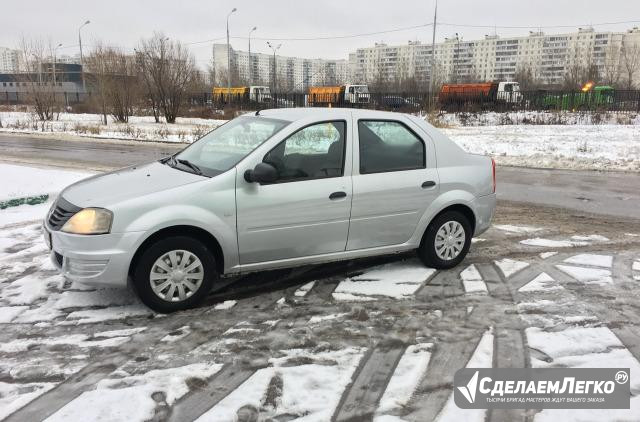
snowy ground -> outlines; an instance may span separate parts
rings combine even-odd
[[[579,169],[640,171],[640,125],[525,125],[497,126],[469,126],[444,129],[440,129],[468,152],[492,155],[499,164],[534,167]]]
[[[463,367],[630,367],[633,375],[640,372],[640,331],[635,324],[640,318],[640,224],[572,215],[549,209],[501,205],[494,227],[475,241],[465,263],[449,271],[428,270],[411,254],[248,275],[219,287],[201,308],[170,315],[154,314],[138,302],[130,291],[123,289],[97,289],[66,282],[50,263],[37,221],[9,225],[0,221],[0,419],[67,421],[83,420],[128,421],[167,420],[173,421],[300,420],[308,421],[349,420],[400,421],[521,420],[525,414],[533,421],[635,421],[640,411],[640,380],[631,375],[631,410],[607,411],[508,411],[460,410],[452,400],[451,381],[456,370]],[[13,196],[55,190],[54,185],[37,183]]]
[[[435,117],[441,125],[456,126],[484,126],[507,125],[602,125],[614,125],[618,124],[627,125],[636,125],[640,124],[640,114],[636,113],[593,112],[571,112],[565,111],[561,112],[549,111],[515,111],[509,112],[459,113],[443,113],[436,116]]]
[[[0,214],[0,226],[6,226],[12,224],[41,219],[49,208],[53,200],[60,191],[67,186],[77,181],[90,176],[93,173],[60,169],[22,166],[0,163]],[[28,202],[36,202],[30,206]]]
[[[108,125],[102,125],[102,116],[94,114],[82,114],[60,113],[57,120],[46,122],[40,122],[35,119],[33,114],[24,112],[0,112],[0,117],[3,127],[0,132],[50,134],[66,134],[99,138],[123,139],[147,141],[186,142],[192,142],[226,121],[194,118],[178,118],[175,124],[155,123],[153,116],[131,116],[129,123],[117,123],[108,115]]]
[[[566,124],[501,125],[496,113],[482,115],[486,120],[476,122],[477,126],[462,126],[457,116],[453,121],[457,124],[441,130],[466,150],[473,153],[488,154],[494,157],[499,164],[506,165],[551,168],[640,171],[640,118],[621,118],[626,124],[616,124],[612,117],[609,124],[596,125],[585,123],[586,118],[576,115]],[[59,120],[45,123],[43,132],[41,124],[34,128],[31,115],[27,113],[11,112],[1,112],[1,116],[5,127],[0,132],[43,133],[53,136],[77,135],[94,137],[177,142],[191,142],[223,123],[223,120],[179,119],[176,125],[155,124],[152,117],[133,117],[128,125],[112,123],[106,126],[100,124],[100,116],[88,114],[60,114]],[[553,119],[540,118],[545,122]],[[522,116],[513,118],[522,120]]]

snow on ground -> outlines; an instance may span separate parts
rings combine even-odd
[[[617,125],[621,124],[636,125],[640,124],[640,115],[636,113],[621,113],[607,112],[603,113],[556,111],[512,111],[514,112],[456,113],[444,113],[436,117],[442,125],[457,126],[486,126],[509,125]]]
[[[520,225],[522,226],[504,224],[506,225],[495,224],[491,227],[497,228],[496,229],[510,233],[520,234],[531,233],[543,230],[542,228],[528,226]]]
[[[56,383],[37,383],[19,384],[0,382],[0,420],[5,418],[37,397],[45,393],[55,387]]]
[[[175,124],[155,123],[153,116],[131,116],[128,123],[115,123],[110,115],[107,126],[102,124],[101,115],[91,114],[60,113],[57,120],[46,122],[35,121],[33,114],[22,112],[0,112],[4,128],[0,132],[39,133],[60,133],[101,138],[111,138],[150,141],[183,142],[192,142],[225,122],[225,120],[202,119],[196,118],[178,118]]]
[[[557,268],[579,281],[586,284],[605,285],[612,284],[613,282],[611,275],[611,271],[606,269],[600,269],[579,267],[563,265],[556,265]]]
[[[426,372],[430,360],[433,344],[429,343],[422,343],[407,347],[396,368],[379,403],[378,408],[376,413],[390,412],[401,409],[408,403]],[[378,417],[374,420],[378,422]]]
[[[314,286],[316,282],[312,281],[302,286],[295,291],[294,294],[297,297],[303,297],[307,295],[311,290]]]
[[[238,420],[236,416],[239,409],[244,407],[249,412],[254,408],[266,411],[265,420],[272,418],[276,420],[287,415],[302,418],[306,421],[324,422],[330,419],[339,402],[342,392],[349,382],[363,354],[363,350],[355,348],[349,348],[336,351],[313,353],[301,349],[283,350],[284,356],[270,359],[271,366],[258,370],[246,381],[216,405],[201,416],[197,421],[229,421]],[[281,385],[282,393],[281,398],[274,403],[264,402],[271,388],[276,388],[277,383]],[[311,363],[292,366],[291,362],[301,361],[310,359]]]
[[[610,241],[609,239],[600,235],[575,235],[567,239],[563,239],[559,240],[542,238],[533,238],[520,241],[521,244],[531,246],[555,248],[566,248],[580,246],[586,246],[593,243]]]
[[[454,397],[452,393],[444,407],[436,418],[438,422],[458,421],[477,422],[481,422],[485,421],[486,413],[486,409],[462,409],[457,406],[454,401]],[[493,346],[494,336],[492,330],[488,330],[483,335],[466,367],[469,368],[491,368],[493,365]]]
[[[0,202],[9,199],[19,198],[47,194],[56,194],[67,186],[77,181],[86,178],[92,174],[87,172],[73,171],[51,168],[41,168],[28,166],[7,164],[2,163],[0,166],[0,179],[2,182],[0,185]]]
[[[492,155],[498,164],[550,168],[566,168],[640,171],[640,124],[638,125],[559,125],[483,126],[450,128],[441,130],[468,152]]]
[[[487,294],[488,290],[486,285],[481,275],[474,264],[470,264],[465,270],[463,270],[460,274],[463,284],[464,289],[466,293]]]
[[[580,254],[571,257],[564,260],[564,262],[572,264],[594,266],[607,268],[611,268],[613,261],[613,257],[609,255],[587,254]]]
[[[556,290],[562,290],[563,288],[550,276],[544,272],[537,276],[532,280],[518,290],[520,292],[544,292]]]
[[[506,258],[499,260],[495,261],[495,263],[502,272],[505,277],[509,277],[519,271],[529,266],[529,263]]]
[[[335,300],[374,300],[378,297],[389,297],[400,299],[410,297],[430,277],[435,273],[434,269],[427,268],[421,263],[416,260],[402,261],[374,267],[357,276],[347,278],[339,284],[332,294]]]
[[[65,421],[97,420],[110,421],[123,420],[132,421],[147,421],[153,418],[155,409],[158,404],[152,397],[160,392],[164,393],[164,400],[169,406],[189,391],[187,380],[195,378],[206,379],[220,370],[223,365],[212,363],[198,363],[181,367],[164,369],[157,369],[141,374],[129,374],[123,371],[116,371],[109,377],[98,382],[95,389],[83,393],[77,398],[67,404],[47,419],[48,422]]]
[[[8,201],[22,198],[35,197],[43,195],[49,195],[44,203],[32,205],[27,204],[7,207],[0,210],[0,227],[11,224],[42,219],[45,215],[57,193],[72,183],[90,176],[92,173],[48,168],[44,168],[0,163],[0,204],[8,204]]]
[[[574,368],[630,368],[632,374],[640,373],[640,364],[612,331],[606,327],[574,327],[565,329],[561,331],[546,331],[536,327],[532,327],[525,330],[529,346],[540,351],[546,355],[544,360],[532,357],[532,367],[539,368],[569,367]],[[535,415],[534,421],[541,422],[564,420],[574,421],[593,420],[607,420],[628,421],[637,420],[637,416],[640,412],[640,396],[634,395],[631,398],[631,409],[546,409]],[[640,391],[640,377],[630,377],[630,387],[632,392]]]

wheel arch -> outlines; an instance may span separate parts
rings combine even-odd
[[[128,270],[129,277],[131,276],[144,250],[154,243],[164,238],[175,236],[188,236],[196,239],[203,243],[212,253],[214,257],[218,274],[222,275],[224,272],[224,256],[222,248],[216,237],[206,230],[196,226],[188,225],[175,225],[160,229],[150,235],[139,245],[130,262]]]
[[[426,226],[422,234],[420,245],[424,242],[425,236],[429,228],[433,222],[435,220],[441,215],[447,212],[452,211],[456,211],[462,214],[469,222],[471,226],[471,231],[472,237],[475,232],[476,226],[476,217],[474,212],[472,208],[467,205],[460,203],[456,203],[447,206],[438,212],[431,218],[429,222]]]

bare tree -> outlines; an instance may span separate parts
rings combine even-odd
[[[86,60],[89,73],[87,77],[97,100],[103,116],[104,125],[107,123],[107,114],[111,114],[116,122],[127,123],[130,115],[132,114],[137,92],[136,73],[135,63],[132,57],[125,54],[122,50],[112,47],[106,47],[98,43]]]
[[[638,44],[630,45],[623,40],[622,43],[621,52],[623,68],[625,73],[625,79],[626,89],[630,90],[634,88],[635,75],[640,68],[640,45]]]
[[[606,50],[606,55],[602,67],[602,72],[601,79],[603,83],[615,87],[620,83],[622,66],[621,55],[621,47],[614,43],[611,43]]]
[[[133,57],[126,55],[122,50],[112,47],[105,47],[98,43],[86,60],[89,71],[88,79],[98,100],[102,114],[104,123],[107,124],[107,114],[111,114],[116,122],[127,123],[133,111],[133,106],[137,97],[136,67]]]
[[[530,63],[526,63],[517,68],[514,76],[514,80],[518,82],[521,90],[525,91],[534,90],[538,88],[540,84],[534,72]]]
[[[27,89],[27,103],[31,105],[39,120],[44,121],[52,120],[59,111],[60,105],[57,100],[55,93],[55,71],[54,64],[50,63],[50,59],[54,54],[54,50],[50,42],[46,43],[40,39],[29,39],[22,37],[20,44],[21,56],[19,62],[20,67],[18,77]]]
[[[141,75],[145,85],[148,97],[152,105],[158,122],[156,111],[161,111],[168,123],[174,123],[185,100],[193,79],[195,71],[195,62],[193,57],[186,47],[176,41],[171,41],[161,33],[156,33],[151,39],[143,39],[137,52],[137,59]]]

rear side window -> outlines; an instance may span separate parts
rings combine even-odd
[[[366,174],[408,170],[425,168],[425,145],[423,141],[402,123],[395,121],[369,120],[360,120],[358,123],[360,163],[360,174]]]

